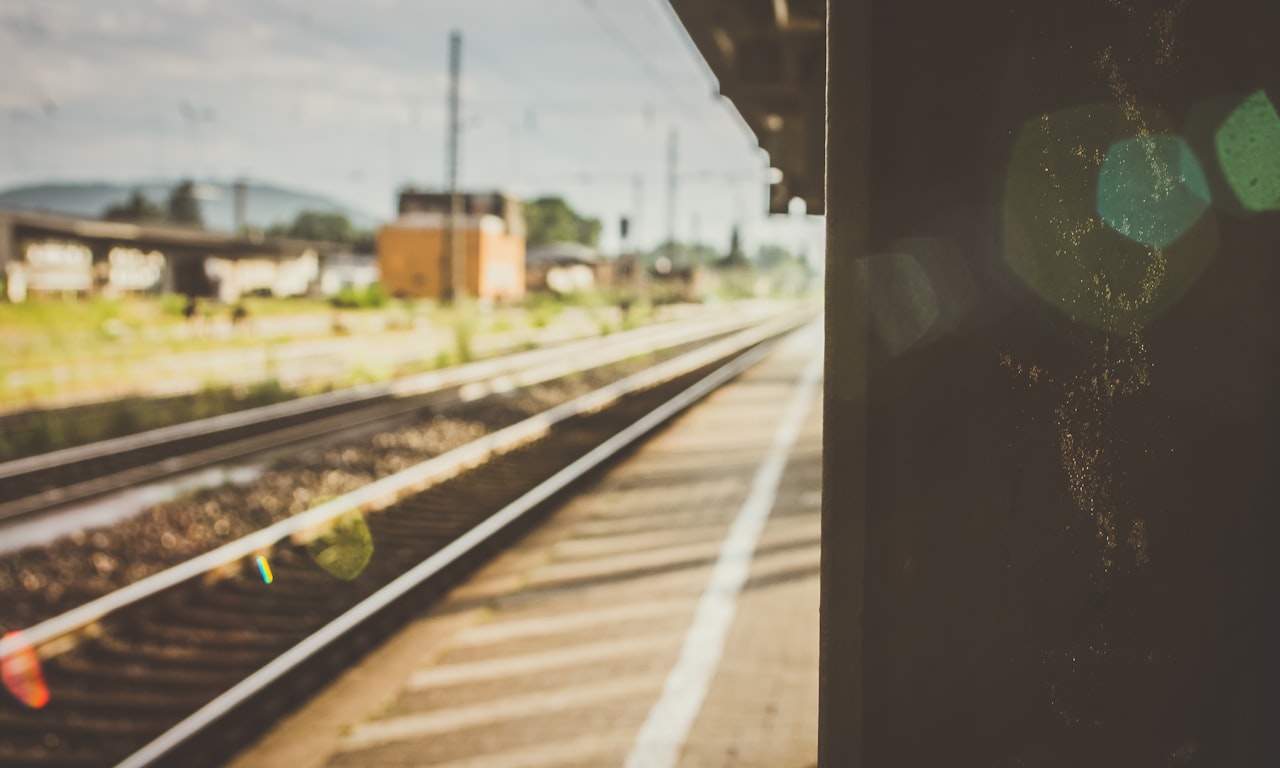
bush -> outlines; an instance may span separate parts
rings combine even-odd
[[[292,398],[296,394],[281,387],[275,380],[261,382],[239,389],[209,385],[195,394],[161,398],[129,397],[118,401],[57,409],[30,411],[0,417],[0,462],[45,452],[258,406],[266,405]]]
[[[462,363],[471,362],[475,358],[473,343],[476,321],[471,317],[461,316],[454,323],[454,331],[457,359]]]
[[[359,296],[357,292],[354,288],[344,287],[336,294],[330,298],[330,302],[333,307],[341,309],[353,309],[359,307]]]
[[[522,303],[528,312],[530,324],[535,328],[546,328],[559,315],[564,305],[559,299],[549,294],[536,293],[527,295]]]
[[[364,306],[371,308],[381,308],[386,306],[390,300],[390,296],[380,283],[373,283],[366,287],[364,294]]]
[[[335,308],[346,309],[369,309],[385,307],[389,303],[390,298],[385,289],[379,283],[373,283],[362,289],[347,287],[342,288],[335,296],[331,297],[330,302]]]
[[[160,304],[162,312],[166,315],[177,317],[183,317],[187,302],[186,297],[180,294],[172,293],[165,293],[160,298]]]

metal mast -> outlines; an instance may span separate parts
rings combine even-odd
[[[448,113],[447,162],[450,205],[445,262],[442,266],[442,290],[447,301],[457,301],[465,296],[465,256],[460,221],[462,210],[462,201],[458,186],[460,122],[460,87],[462,35],[455,29],[450,35]]]

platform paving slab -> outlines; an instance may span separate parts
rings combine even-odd
[[[526,768],[649,765],[635,756],[636,740],[679,660],[730,527],[745,505],[805,366],[821,349],[820,334],[811,328],[787,339],[760,364],[692,408],[528,534],[239,756],[232,768],[388,768],[392,766],[448,766],[452,768]],[[821,431],[820,392],[815,388],[778,482],[776,497],[760,532],[704,695],[669,765],[684,768],[808,768],[816,764],[817,732],[818,577]]]

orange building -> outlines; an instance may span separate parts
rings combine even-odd
[[[525,287],[525,235],[523,215],[518,201],[496,195],[465,195],[463,213],[457,219],[459,241],[463,255],[466,294],[474,298],[501,300],[517,300],[523,296]],[[443,298],[449,286],[449,266],[444,260],[448,258],[449,216],[444,207],[447,195],[430,195],[433,203],[437,197],[441,205],[405,205],[408,199],[416,203],[429,196],[409,190],[402,193],[400,218],[383,226],[378,232],[377,247],[381,283],[392,296],[420,298]],[[501,201],[501,205],[485,204],[492,200]]]

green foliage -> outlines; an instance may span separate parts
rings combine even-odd
[[[759,248],[755,263],[761,273],[768,276],[772,293],[783,295],[798,295],[808,289],[812,284],[814,273],[813,265],[805,258],[781,246],[774,244],[764,244]]]
[[[489,330],[493,333],[498,334],[509,333],[515,329],[515,325],[512,319],[508,315],[504,314],[497,317],[491,322]]]
[[[786,248],[776,244],[766,243],[759,247],[756,258],[756,265],[763,270],[771,270],[785,263],[793,261],[796,257]]]
[[[357,232],[345,215],[338,213],[309,210],[304,210],[298,214],[291,224],[274,224],[268,231],[269,236],[284,237],[317,241],[350,243],[356,238]]]
[[[377,250],[376,243],[376,234],[370,230],[355,230],[353,237],[350,243],[354,252],[360,254],[375,254]]]
[[[266,232],[268,236],[324,242],[349,244],[354,252],[372,254],[376,249],[376,238],[372,231],[356,229],[343,213],[310,210],[304,210],[299,213],[291,223],[278,223],[270,227]]]
[[[467,363],[475,359],[474,340],[477,322],[473,313],[463,310],[458,313],[453,325],[457,360],[461,363]]]
[[[325,313],[333,306],[327,299],[299,297],[279,297],[245,296],[240,300],[252,317],[277,316],[290,316]]]
[[[732,229],[730,247],[728,258],[731,262],[737,262],[745,259],[741,246],[741,241],[739,229],[736,224]]]
[[[622,330],[629,330],[640,326],[652,320],[653,314],[653,305],[648,299],[638,296],[624,295],[619,298],[618,304],[622,311]]]
[[[143,223],[164,221],[166,217],[165,209],[149,199],[139,190],[135,190],[125,203],[110,206],[102,213],[102,218],[109,221]]]
[[[372,283],[366,287],[365,294],[366,306],[379,308],[387,306],[391,299],[391,297],[380,283]]]
[[[203,227],[203,222],[199,202],[196,196],[196,184],[188,179],[179,184],[171,191],[167,206],[167,218],[170,223],[198,227]]]
[[[223,387],[208,387],[193,395],[158,399],[132,397],[114,402],[50,410],[27,411],[0,418],[0,462],[73,446],[278,402],[294,397],[294,393],[285,390],[275,381],[267,381],[242,389]]]
[[[540,293],[526,294],[523,304],[529,313],[530,323],[534,328],[545,328],[560,314],[564,305],[562,301],[551,294]]]
[[[187,304],[187,298],[181,294],[171,293],[165,293],[160,298],[160,303],[161,311],[166,315],[177,317],[183,317],[185,308]]]
[[[532,248],[558,242],[575,242],[593,247],[597,245],[601,229],[601,223],[599,219],[580,216],[560,197],[542,197],[526,203],[524,207],[527,229],[527,247]]]
[[[674,267],[685,267],[697,265],[711,265],[720,258],[720,254],[713,248],[705,244],[691,244],[677,242],[673,243],[664,243],[643,256],[641,261],[651,268],[660,258],[665,257],[670,259]]]
[[[373,309],[385,307],[390,301],[390,297],[384,288],[378,283],[374,283],[362,289],[347,287],[331,298],[330,302],[333,307],[341,309]]]

